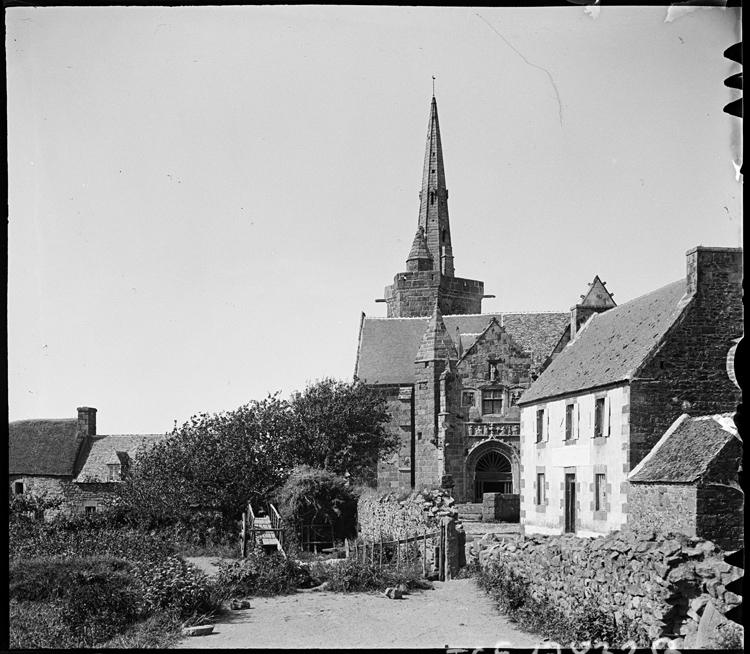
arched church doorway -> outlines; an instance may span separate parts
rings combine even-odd
[[[483,493],[513,493],[512,469],[510,460],[503,454],[496,450],[490,450],[480,457],[476,464],[474,472],[474,502],[483,502]]]

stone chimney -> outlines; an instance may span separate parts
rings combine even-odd
[[[686,253],[687,265],[687,294],[692,295],[699,295],[703,296],[714,295],[720,296],[726,293],[728,288],[740,289],[742,281],[742,248],[729,248],[697,246]]]
[[[96,419],[97,409],[89,407],[81,407],[77,408],[78,416],[79,431],[85,436],[96,436]]]

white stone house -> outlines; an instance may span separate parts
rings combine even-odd
[[[521,522],[526,533],[557,534],[570,531],[586,537],[621,529],[628,523],[629,473],[657,443],[666,430],[682,413],[713,414],[735,411],[741,395],[727,372],[728,354],[742,334],[742,249],[697,247],[687,252],[687,278],[615,307],[593,315],[579,326],[573,309],[570,341],[520,399],[521,415]]]

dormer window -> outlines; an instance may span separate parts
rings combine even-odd
[[[117,482],[121,481],[122,465],[120,464],[108,464],[108,476],[107,478],[108,482]]]

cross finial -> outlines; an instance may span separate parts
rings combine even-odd
[[[433,93],[432,94],[434,99],[435,95],[435,76],[432,76],[432,89]]]

